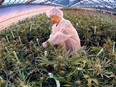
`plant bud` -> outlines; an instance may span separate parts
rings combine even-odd
[[[81,81],[79,80],[75,82],[78,86],[79,85],[81,84]]]

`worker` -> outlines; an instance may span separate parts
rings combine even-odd
[[[42,43],[42,45],[45,49],[46,48],[50,45],[48,44],[54,45],[58,45],[58,47],[62,47],[65,52],[70,52],[68,53],[73,54],[77,52],[77,50],[79,50],[81,46],[80,41],[80,39],[78,33],[69,20],[64,19],[63,16],[63,11],[58,8],[54,7],[56,8],[53,8],[46,12],[46,15],[50,18],[53,23],[53,24],[50,36],[48,40]]]

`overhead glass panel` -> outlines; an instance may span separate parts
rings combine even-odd
[[[4,5],[8,4],[11,0],[6,0],[1,4]]]
[[[116,8],[116,1],[114,0],[83,0],[81,1],[76,3],[71,6],[74,7],[98,7],[111,8]]]
[[[44,0],[34,0],[34,1],[30,3],[43,3],[47,1]]]
[[[26,3],[32,0],[6,0],[1,4],[4,5],[13,4]]]
[[[25,0],[24,4],[25,3],[27,3],[31,1],[32,0]]]
[[[17,0],[13,3],[17,3],[17,5],[20,1],[21,0]]]
[[[21,0],[22,2],[20,3],[24,3],[28,0]]]
[[[11,0],[7,3],[10,4],[14,4],[12,3],[16,0]]]
[[[38,2],[40,1],[36,0],[31,3],[40,3]]]

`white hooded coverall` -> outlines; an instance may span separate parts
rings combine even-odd
[[[70,21],[63,18],[62,18],[60,22],[58,24],[54,24],[52,27],[51,35],[50,36],[48,40],[51,44],[56,45],[56,43],[59,47],[63,47],[64,51],[67,52],[68,51],[70,53],[74,53],[81,47],[80,43],[80,39],[76,30],[73,26]]]

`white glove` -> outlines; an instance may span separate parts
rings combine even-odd
[[[43,42],[42,45],[43,48],[46,48],[47,47],[47,43],[45,42]]]

